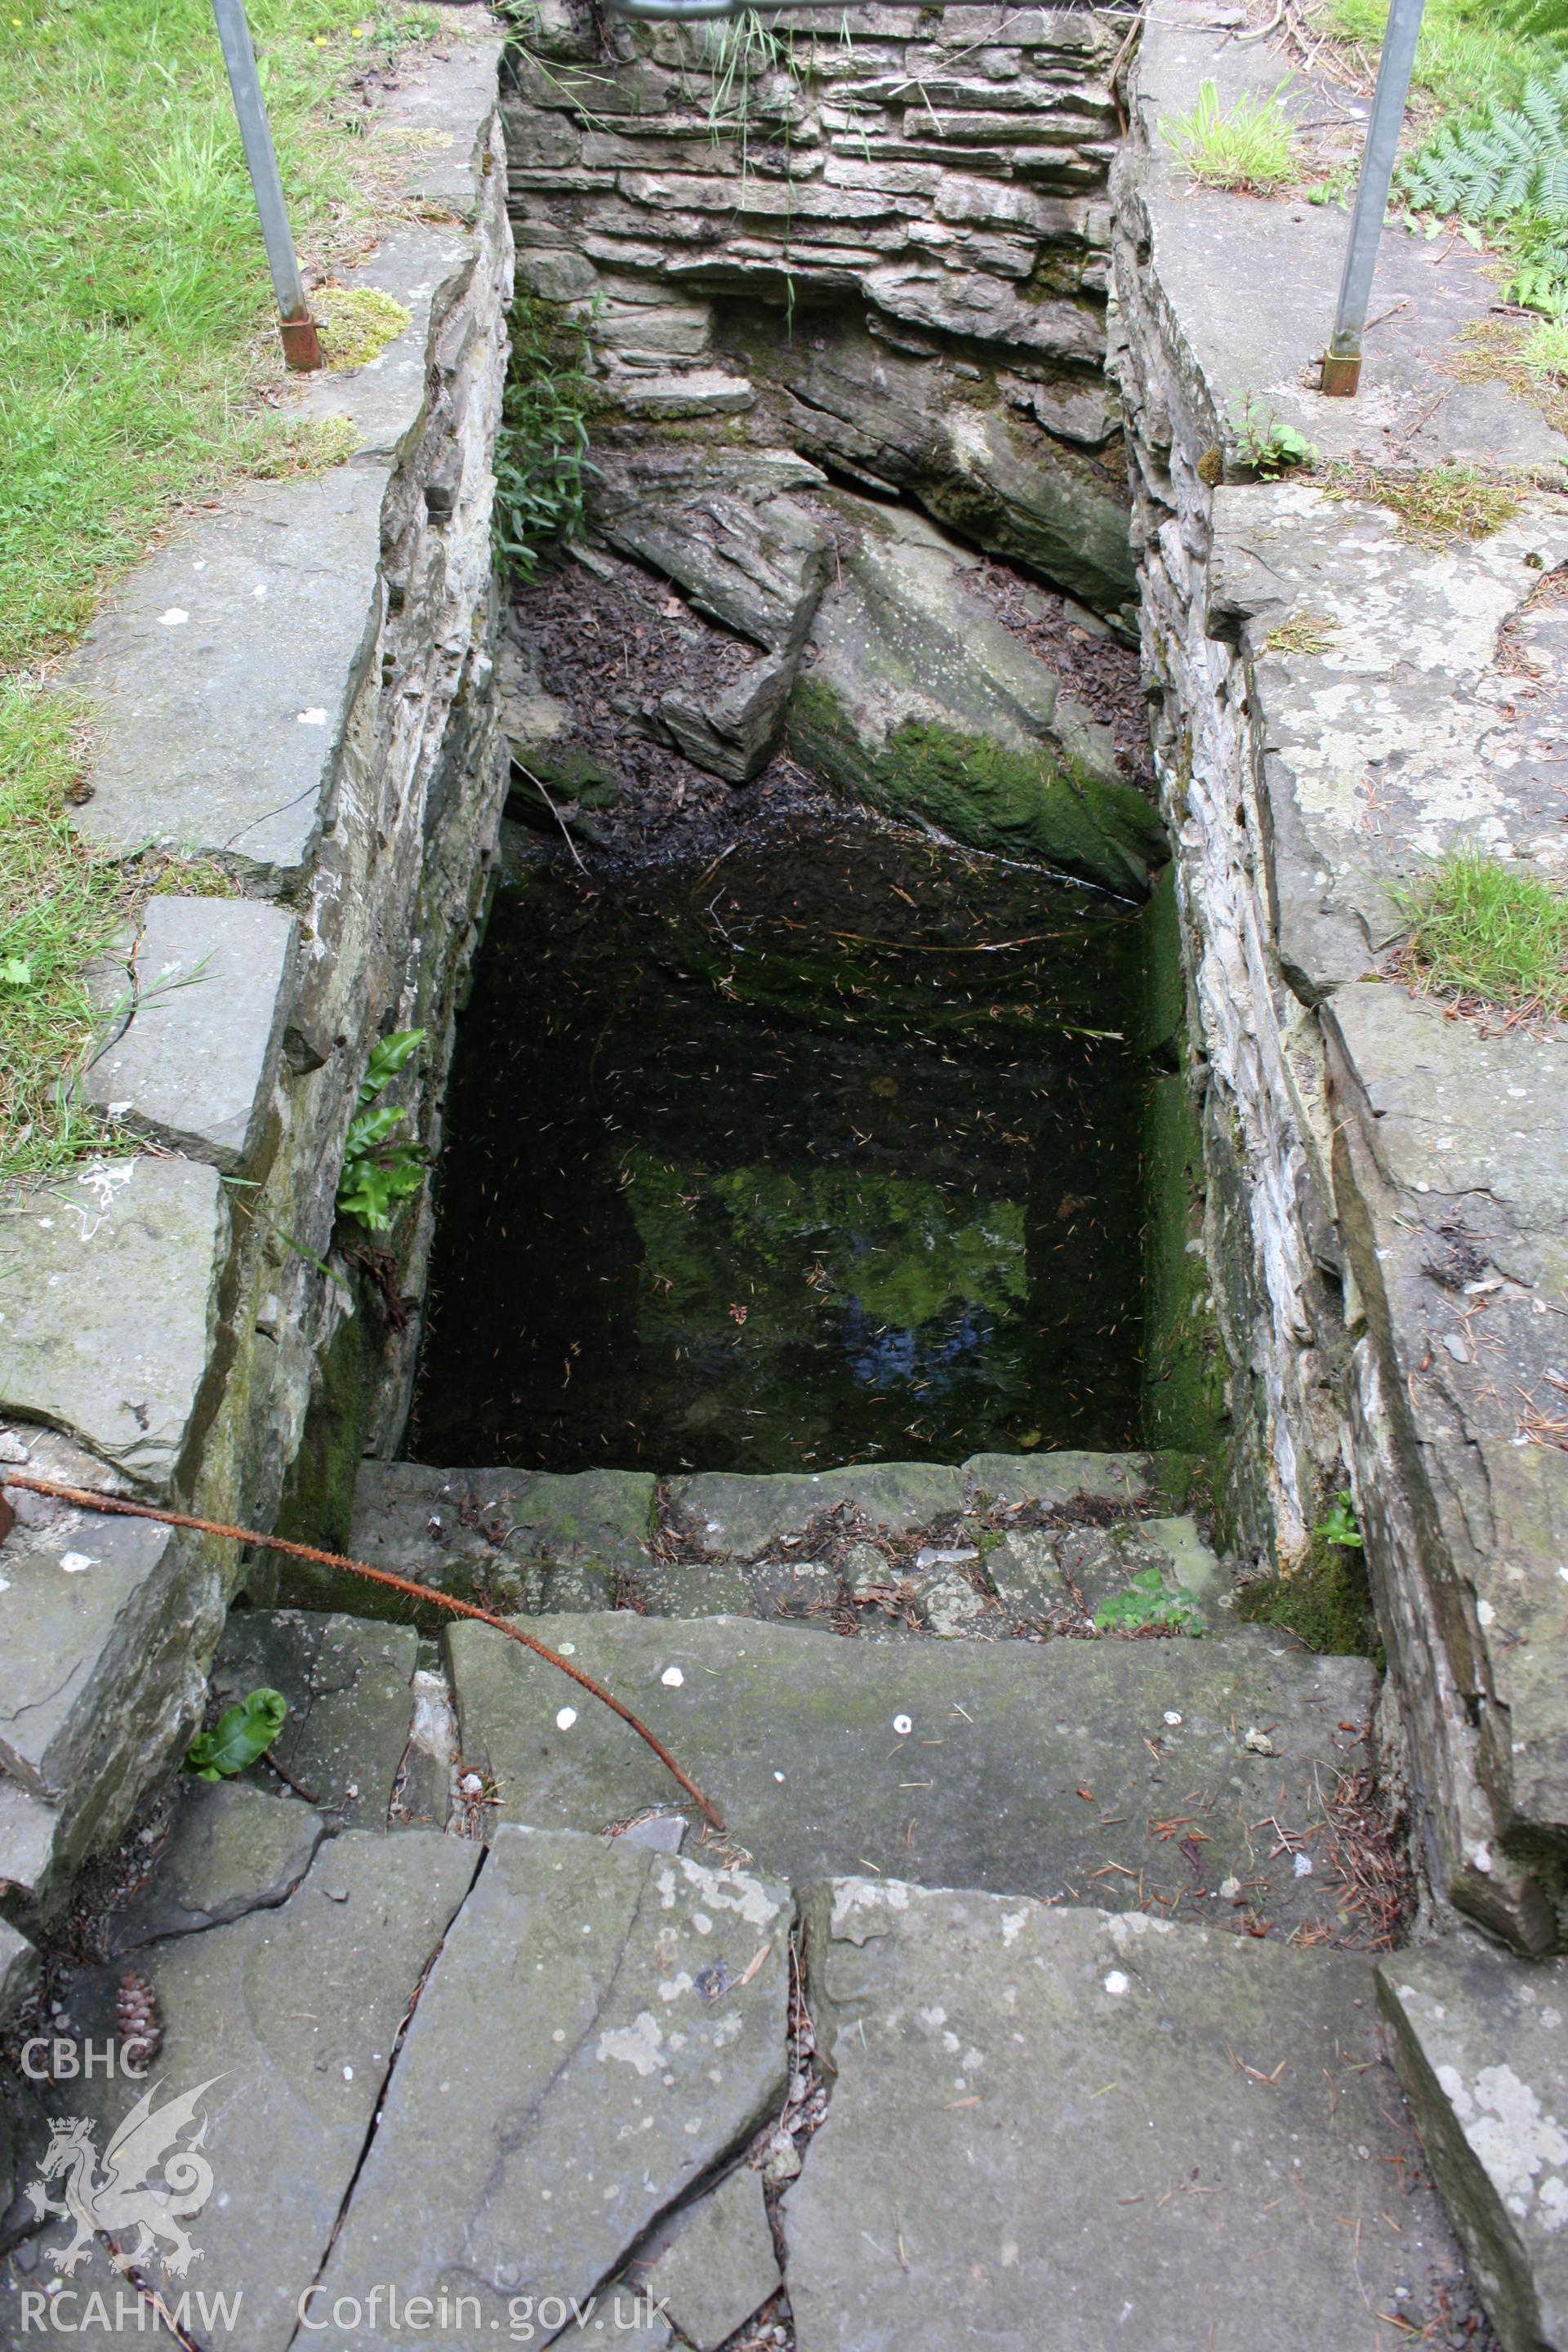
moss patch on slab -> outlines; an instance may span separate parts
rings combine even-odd
[[[787,719],[790,747],[802,764],[833,786],[893,815],[923,818],[966,845],[1005,854],[1036,857],[1122,893],[1145,894],[1152,867],[1164,857],[1164,837],[1157,813],[1133,787],[1083,775],[1045,750],[1017,751],[989,738],[963,734],[938,722],[907,719],[875,753],[868,751],[838,698],[824,682],[808,677],[794,692]]]
[[[1383,1669],[1385,1654],[1373,1609],[1363,1555],[1316,1538],[1299,1566],[1244,1588],[1237,1596],[1237,1612],[1243,1619],[1291,1632],[1310,1648],[1325,1654],[1366,1656]]]
[[[340,372],[360,368],[377,357],[410,322],[413,313],[394,297],[371,287],[348,288],[330,285],[318,289],[311,303],[328,369]]]

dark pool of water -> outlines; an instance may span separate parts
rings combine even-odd
[[[874,1457],[953,1459],[984,1448],[1125,1445],[1137,1440],[1142,1263],[1139,1141],[1145,1066],[1131,1047],[1142,945],[1138,922],[1083,889],[847,821],[751,842],[686,875],[588,876],[553,857],[500,897],[460,1030],[440,1172],[430,1320],[409,1446],[417,1458],[451,1464],[773,1470]]]

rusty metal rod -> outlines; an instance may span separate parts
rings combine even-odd
[[[725,1826],[716,1808],[639,1717],[589,1675],[510,1621],[417,1581],[336,1553],[239,1528],[51,1480],[6,1465],[0,1468],[0,1486],[31,1492],[93,1511],[135,1517],[278,1552],[312,1563],[345,1570],[404,1594],[486,1624],[536,1654],[587,1691],[631,1727],[696,1803],[716,1832],[723,1833]]]

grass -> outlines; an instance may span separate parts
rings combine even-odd
[[[1466,464],[1402,470],[1342,467],[1334,468],[1322,485],[1331,498],[1366,500],[1384,506],[1395,515],[1399,535],[1410,542],[1440,549],[1462,541],[1482,540],[1501,528],[1520,512],[1524,491],[1521,483]]]
[[[1399,903],[1411,926],[1405,952],[1410,968],[1426,989],[1462,1003],[1553,1019],[1568,1016],[1568,896],[1538,875],[1466,847],[1452,851],[1430,874],[1401,894]]]
[[[1158,134],[1197,184],[1222,190],[1266,194],[1291,182],[1297,174],[1298,163],[1293,131],[1279,102],[1284,82],[1266,99],[1245,94],[1227,109],[1221,109],[1215,82],[1206,78],[1200,85],[1197,100],[1190,112],[1161,121]]]
[[[91,1032],[82,971],[138,886],[75,841],[65,814],[88,748],[79,715],[44,691],[54,659],[76,640],[110,583],[146,552],[177,510],[241,476],[304,473],[338,461],[354,446],[341,419],[313,424],[269,409],[281,372],[264,258],[208,0],[7,0],[0,9],[0,58],[7,100],[0,123],[0,302],[7,327],[0,366],[0,968],[11,976],[0,989],[0,1176],[57,1165],[92,1143],[94,1129],[70,1104],[67,1077]],[[297,236],[306,261],[339,261],[369,244],[367,184],[377,165],[361,110],[332,111],[353,71],[436,26],[429,10],[362,0],[250,0],[249,11]]]
[[[1418,130],[1426,131],[1436,115],[1468,112],[1495,102],[1513,103],[1545,54],[1542,43],[1508,22],[1509,12],[1493,0],[1426,0],[1411,81]],[[1321,30],[1360,51],[1367,79],[1373,75],[1389,14],[1385,0],[1331,0],[1317,20]]]

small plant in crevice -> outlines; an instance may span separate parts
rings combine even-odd
[[[1528,868],[1487,856],[1470,846],[1455,849],[1421,880],[1395,894],[1411,930],[1398,960],[1428,991],[1460,1003],[1556,1021],[1568,1017],[1568,896],[1550,880]]]
[[[275,1689],[261,1685],[223,1712],[213,1729],[196,1734],[187,1749],[183,1769],[195,1777],[211,1782],[238,1776],[265,1756],[283,1727],[287,1714],[287,1699]]]
[[[409,1138],[394,1139],[394,1131],[409,1115],[405,1108],[377,1104],[381,1093],[417,1050],[426,1033],[421,1028],[397,1033],[378,1042],[372,1053],[357,1097],[358,1107],[347,1134],[336,1197],[338,1213],[376,1233],[388,1229],[396,1206],[417,1193],[424,1180],[425,1157],[422,1148]]]
[[[1210,78],[1201,82],[1196,101],[1188,112],[1159,121],[1159,136],[1197,184],[1231,192],[1267,194],[1294,179],[1299,170],[1293,130],[1280,102],[1289,77],[1267,98],[1245,93],[1227,109],[1221,107],[1216,83]]]
[[[500,565],[519,583],[534,580],[542,550],[578,536],[583,529],[587,480],[592,477],[587,421],[595,397],[588,320],[520,291],[514,298],[510,318],[511,359],[495,453],[494,542]]]
[[[1343,1549],[1364,1549],[1364,1542],[1355,1513],[1352,1496],[1349,1488],[1338,1490],[1322,1520],[1313,1530],[1314,1536],[1328,1544]]]
[[[1197,1598],[1182,1587],[1167,1587],[1158,1569],[1151,1566],[1132,1577],[1124,1590],[1102,1602],[1092,1620],[1097,1632],[1136,1633],[1157,1628],[1198,1636],[1205,1631]]]
[[[1239,407],[1233,404],[1230,419],[1238,463],[1263,479],[1276,479],[1289,471],[1314,467],[1319,451],[1306,437],[1247,392],[1243,394]]]

